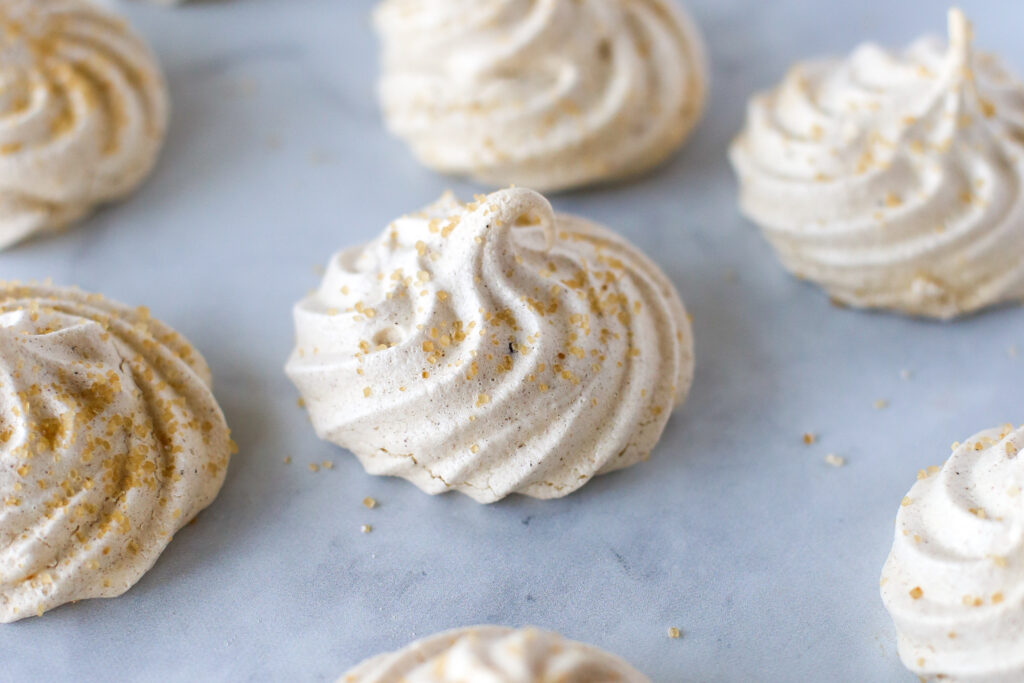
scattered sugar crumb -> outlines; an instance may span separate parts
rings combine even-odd
[[[834,453],[830,453],[825,456],[824,461],[828,464],[832,466],[837,468],[842,467],[847,463],[845,458]]]
[[[370,524],[365,524],[360,527],[360,531],[365,534],[368,534],[372,532],[373,528]]]
[[[816,434],[809,432],[803,434],[802,440],[805,445],[811,445],[815,443],[817,439]]]
[[[311,462],[308,466],[308,467],[310,471],[315,473],[319,471],[320,467],[316,464]]]
[[[300,408],[305,408],[306,404],[303,398],[299,397],[297,400],[297,406]]]
[[[371,497],[367,497],[362,500],[362,505],[369,509],[375,508],[378,504],[377,500]]]
[[[333,463],[334,462],[326,460],[322,462],[321,466],[325,469],[329,470],[333,469]]]
[[[889,406],[889,401],[885,399],[879,399],[874,402],[873,406],[877,410],[883,410]]]
[[[291,456],[286,456],[283,460],[284,464],[287,464],[285,465],[291,464],[292,460]]]
[[[675,627],[670,627],[668,630],[668,634],[669,638],[674,639],[678,639],[682,637],[682,632],[679,628]]]

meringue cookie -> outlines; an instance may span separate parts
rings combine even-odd
[[[1024,171],[1024,90],[995,56],[972,54],[970,25],[959,10],[951,10],[949,47],[934,39],[920,39],[899,55],[870,44],[858,47],[848,59],[809,62],[795,66],[777,89],[751,99],[746,127],[731,147],[731,158],[740,180],[742,210],[765,231],[786,268],[798,276],[818,283],[838,302],[857,307],[880,308],[945,319],[1024,297],[1024,201],[1021,188]]]
[[[707,70],[702,39],[693,21],[673,2],[662,0],[589,0],[583,3],[560,0],[448,0],[426,3],[421,0],[384,0],[375,13],[375,25],[384,45],[380,101],[390,130],[406,141],[423,164],[445,173],[470,176],[492,186],[517,184],[543,191],[561,190],[638,174],[661,163],[685,140],[703,112],[707,87]]]
[[[116,199],[132,191],[152,169],[164,138],[169,109],[165,81],[151,52],[123,21],[85,0],[0,0],[0,127],[0,249],[37,234],[58,229],[85,215],[98,204]]]
[[[337,683],[534,683],[556,681],[564,683],[650,683],[649,679],[620,658],[586,644],[567,640],[558,634],[530,628],[517,630],[495,626],[478,626],[444,632],[413,643],[400,651],[380,655],[364,662],[344,675]]]
[[[511,188],[464,205],[449,195],[417,214],[397,220],[369,245],[343,251],[332,258],[320,289],[294,308],[298,344],[285,369],[302,394],[318,435],[354,452],[369,473],[404,477],[431,495],[454,489],[488,504],[515,492],[542,499],[566,496],[595,476],[646,460],[665,427],[671,410],[687,395],[693,372],[692,335],[683,305],[671,283],[649,259],[613,232],[581,218],[554,214],[549,203],[535,191]]]
[[[902,503],[896,522],[895,542],[882,574],[882,597],[898,628],[900,657],[906,666],[924,678],[941,677],[950,681],[966,683],[1008,683],[1024,680],[1024,507],[1021,494],[1024,483],[1024,430],[1007,425],[975,434],[963,444],[955,444],[952,458],[941,468],[935,467],[919,472],[918,480]]]
[[[186,340],[141,309],[134,310],[75,289],[0,282],[0,622],[11,622],[72,601],[121,595],[149,569],[176,532],[214,499],[222,484],[233,446],[224,418],[210,390],[211,377],[205,362]]]

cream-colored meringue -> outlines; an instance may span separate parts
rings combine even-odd
[[[145,309],[132,309],[74,289],[0,282],[0,623],[40,614],[66,602],[124,594],[152,566],[175,532],[212,501],[222,485],[232,446],[224,418],[210,390],[210,373],[203,359],[184,338],[151,317]]]
[[[986,430],[955,446],[953,454],[943,467],[922,470],[898,512],[894,546],[882,574],[882,597],[898,628],[900,655],[905,665],[920,676],[964,683],[1014,683],[1024,680],[1024,496],[1024,430],[1007,426]]]
[[[742,208],[765,232],[785,266],[799,277],[821,284],[834,299],[851,306],[893,309],[915,315],[948,318],[1024,297],[1024,157],[1024,90],[995,56],[972,54],[970,25],[960,11],[951,10],[949,47],[934,39],[920,39],[899,55],[869,44],[860,47],[847,59],[809,62],[795,66],[778,88],[751,99],[746,128],[732,145],[731,157],[740,179]]]
[[[37,234],[58,229],[85,215],[98,204],[116,199],[132,191],[152,169],[164,138],[169,110],[165,82],[154,57],[144,42],[120,19],[85,0],[0,0],[0,249]]]
[[[570,683],[650,683],[649,679],[620,658],[586,644],[568,640],[556,633],[527,628],[517,630],[498,626],[478,626],[444,632],[413,643],[396,652],[383,654],[363,662],[339,679],[338,683],[541,683],[547,682]]]
[[[318,435],[354,452],[370,474],[403,476],[431,495],[455,489],[488,504],[514,492],[545,499],[567,495],[595,476],[646,460],[664,429],[672,409],[688,393],[693,371],[692,338],[684,307],[671,283],[649,259],[613,232],[581,218],[554,214],[549,203],[535,191],[511,188],[464,205],[449,195],[419,213],[396,220],[371,244],[343,251],[332,258],[320,289],[295,306],[297,346],[285,369],[303,396]]]
[[[682,143],[701,116],[707,91],[707,72],[701,35],[692,21],[672,0],[590,0],[581,3],[558,0],[384,0],[375,13],[375,23],[384,47],[380,96],[384,114],[391,131],[408,142],[421,162],[442,172],[470,176],[490,185],[518,184],[544,191],[555,191],[638,174],[660,163]]]

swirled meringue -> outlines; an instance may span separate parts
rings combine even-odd
[[[151,170],[163,141],[169,112],[165,82],[155,59],[145,43],[121,20],[85,0],[0,0],[0,249],[37,234],[58,229],[84,216],[98,204],[116,199],[132,191]]]
[[[687,394],[693,373],[692,335],[683,306],[671,283],[649,259],[613,232],[578,217],[554,214],[546,199],[529,189],[502,190],[466,206],[449,195],[417,214],[397,220],[369,245],[343,251],[332,258],[320,289],[295,306],[297,346],[285,369],[302,394],[318,435],[354,452],[369,473],[404,477],[431,495],[454,489],[489,504],[515,492],[538,498],[566,496],[593,477],[646,459],[658,440],[673,408]]]
[[[523,683],[537,683],[549,681],[564,683],[650,683],[649,679],[620,658],[586,644],[568,640],[556,633],[527,628],[517,630],[495,626],[478,626],[444,632],[413,643],[399,651],[380,655],[364,662],[344,675],[337,683]]]
[[[971,27],[961,12],[951,10],[949,48],[936,39],[920,39],[899,55],[870,44],[861,46],[845,61],[825,60],[796,65],[777,89],[751,99],[746,128],[732,145],[731,158],[740,177],[742,210],[763,228],[785,266],[797,276],[819,283],[838,302],[858,307],[882,308],[944,319],[1024,297],[1024,203],[1022,185],[1024,142],[1024,90],[995,56],[971,54]]]
[[[702,114],[707,91],[707,72],[702,39],[693,21],[673,2],[662,0],[590,0],[578,3],[561,0],[384,0],[376,11],[375,22],[384,47],[380,99],[390,131],[406,141],[422,163],[442,172],[470,176],[493,186],[517,184],[549,192],[635,175],[659,164],[684,141]]]
[[[204,361],[185,339],[140,309],[133,310],[75,289],[0,283],[0,623],[38,614],[70,601],[121,595],[149,569],[176,532],[214,499],[222,484],[233,445],[222,414],[210,390],[210,373]]]
[[[902,503],[896,522],[895,542],[882,574],[882,597],[898,628],[900,656],[906,666],[923,677],[970,683],[1008,683],[1024,680],[1024,500],[1021,494],[1024,483],[1024,430],[1006,426],[984,431],[955,446],[953,455],[942,468],[935,467],[919,472],[918,480]]]

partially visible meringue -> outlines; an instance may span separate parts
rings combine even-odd
[[[298,344],[285,369],[302,394],[318,436],[353,451],[369,473],[404,477],[431,495],[454,489],[488,504],[515,492],[542,499],[566,496],[595,476],[646,460],[664,430],[672,409],[686,397],[693,374],[692,334],[683,305],[670,281],[646,256],[613,232],[578,217],[555,214],[543,196],[528,189],[510,189],[463,204],[448,195],[421,212],[395,220],[372,244],[343,251],[332,258],[320,289],[294,307]]]
[[[920,39],[899,55],[870,44],[859,47],[845,60],[821,60],[796,65],[777,88],[751,99],[746,127],[732,145],[731,157],[740,180],[742,210],[764,230],[785,266],[797,276],[818,283],[838,302],[857,307],[890,309],[914,315],[946,319],[1024,297],[1024,89],[995,56],[972,53],[970,24],[958,9],[949,14],[949,47],[935,39]]]
[[[392,132],[407,142],[422,163],[441,172],[469,176],[491,186],[520,185],[543,191],[556,191],[634,175],[658,165],[680,146],[700,118],[706,100],[707,72],[702,39],[693,21],[671,0],[590,0],[581,3],[558,0],[383,0],[375,14],[375,25],[384,45],[380,97],[385,118]]]
[[[965,683],[1010,683],[1024,680],[1024,454],[1024,430],[1007,425],[978,433],[962,444],[954,444],[954,453],[942,468],[934,467],[919,472],[918,481],[903,500],[896,522],[895,544],[882,572],[882,597],[898,628],[900,657],[906,666],[923,678]]]
[[[0,0],[0,249],[43,232],[59,229],[89,213],[98,204],[118,199],[132,191],[151,171],[164,139],[169,109],[166,86],[158,64],[146,44],[121,20],[86,0]]]
[[[383,654],[363,662],[339,679],[338,683],[544,683],[650,683],[649,679],[620,658],[586,644],[568,640],[556,633],[527,628],[517,630],[498,626],[476,626],[441,633],[413,643],[396,652]]]
[[[225,420],[210,389],[211,377],[204,360],[185,339],[141,309],[132,309],[74,289],[0,282],[0,623],[37,615],[67,602],[123,594],[152,566],[173,535],[214,499],[221,487],[233,447]]]

